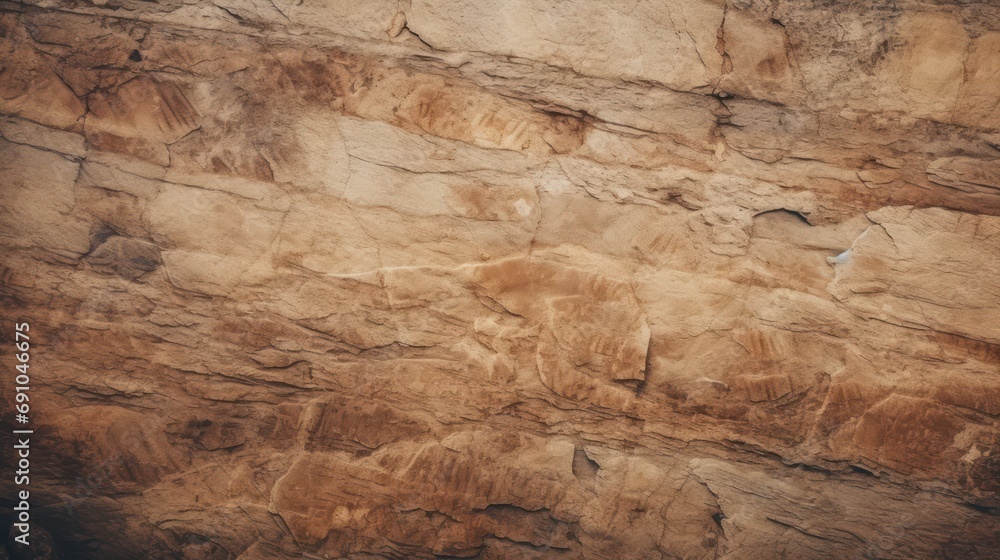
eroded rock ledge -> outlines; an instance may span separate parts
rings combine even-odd
[[[50,0],[0,4],[0,289],[5,317],[32,321],[33,400],[39,443],[34,518],[69,558],[729,558],[1000,558],[1000,6],[987,2],[672,1],[479,3],[436,0],[358,2]],[[5,382],[3,422],[8,435],[12,388]]]

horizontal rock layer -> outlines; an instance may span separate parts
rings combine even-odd
[[[69,558],[728,558],[1000,558],[1000,7],[988,2],[765,2],[754,0],[475,3],[438,0],[343,2],[47,0],[0,4],[0,293],[5,321],[0,337],[13,348],[13,319],[32,325],[33,520]],[[14,388],[3,384],[3,423],[11,430]]]

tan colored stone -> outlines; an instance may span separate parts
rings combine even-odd
[[[31,325],[32,496],[43,553],[85,558],[691,558],[996,558],[1000,552],[1000,331],[999,10],[991,2],[847,3],[742,0],[652,3],[384,1],[362,3],[177,0],[129,3],[48,1],[0,4],[0,304],[4,317]],[[15,402],[10,383],[0,385],[0,401]],[[0,494],[14,496],[13,479],[4,476]]]

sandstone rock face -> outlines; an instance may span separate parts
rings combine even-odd
[[[3,310],[3,442],[11,449],[15,321],[31,325],[32,518],[39,543],[32,553],[7,542],[11,557],[114,559],[417,558],[715,559],[1000,558],[1000,6],[993,2],[861,2],[731,0],[586,2],[371,1],[41,0],[0,4],[0,299]],[[16,488],[5,470],[1,518],[11,521]]]

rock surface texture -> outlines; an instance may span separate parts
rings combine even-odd
[[[953,559],[1000,558],[1000,3],[957,0],[623,0],[619,1],[45,0],[0,3],[0,295],[3,312],[3,445],[11,448],[14,320],[31,322],[32,512],[38,536],[68,559],[472,558],[491,559]],[[5,473],[1,517],[11,520],[15,487]]]

